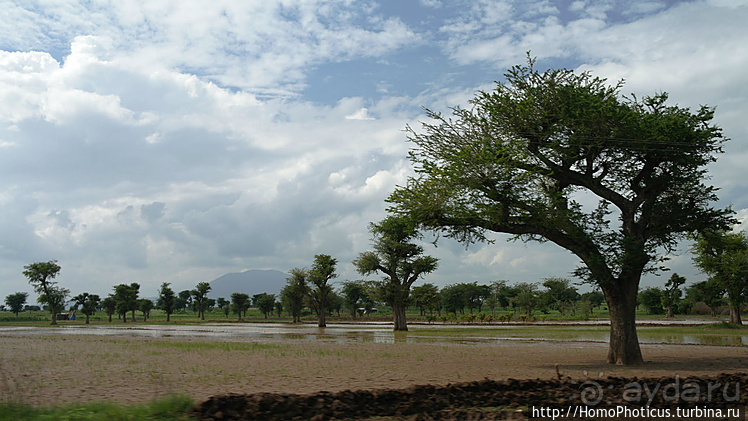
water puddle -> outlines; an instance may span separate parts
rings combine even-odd
[[[265,342],[288,341],[309,341],[342,344],[359,343],[429,343],[452,344],[485,343],[498,345],[512,341],[608,342],[609,333],[605,328],[596,331],[567,329],[557,330],[542,326],[458,326],[422,325],[413,326],[409,332],[392,332],[390,324],[349,324],[331,325],[323,329],[310,325],[270,324],[249,324],[211,324],[170,326],[154,325],[129,326],[73,325],[55,327],[0,327],[0,335],[6,336],[19,335],[92,335],[161,338],[189,338],[202,339],[209,338]],[[639,328],[638,333],[640,343],[688,344],[730,346],[748,346],[748,335],[720,336],[706,332],[702,334],[663,334],[662,329],[649,333],[646,328]]]

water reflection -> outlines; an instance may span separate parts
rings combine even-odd
[[[222,338],[269,342],[286,341],[308,341],[339,344],[362,343],[390,344],[395,343],[448,343],[457,344],[478,343],[499,344],[511,341],[566,341],[607,342],[609,334],[605,329],[598,332],[582,331],[578,332],[570,331],[556,332],[544,335],[542,327],[538,325],[538,335],[526,336],[527,329],[523,329],[524,334],[513,335],[511,326],[492,327],[486,326],[484,335],[483,329],[474,329],[464,335],[460,334],[461,326],[449,326],[450,333],[442,335],[433,329],[444,329],[444,326],[415,326],[408,332],[391,332],[391,326],[386,324],[330,325],[324,329],[309,325],[269,324],[251,324],[213,324],[169,326],[153,325],[131,326],[98,326],[71,325],[56,327],[0,327],[0,335],[94,335],[162,338],[166,337],[189,338]],[[748,346],[748,335],[719,336],[712,334],[663,334],[661,328],[656,332],[649,332],[645,329],[639,329],[638,335],[641,343],[690,344],[730,346]]]

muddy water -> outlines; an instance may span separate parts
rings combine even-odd
[[[584,330],[577,332],[570,330],[543,335],[550,330],[541,325],[535,326],[537,335],[525,326],[514,335],[512,326],[485,326],[482,330],[472,326],[465,326],[470,332],[459,332],[464,328],[457,326],[423,325],[412,326],[409,332],[392,333],[390,324],[350,324],[330,325],[323,329],[310,325],[270,324],[249,324],[208,324],[185,326],[138,325],[126,326],[95,326],[72,325],[56,327],[0,327],[0,335],[95,335],[164,338],[210,338],[249,341],[274,342],[291,340],[324,342],[341,344],[361,342],[386,343],[404,342],[409,343],[480,343],[500,345],[509,341],[568,341],[607,342],[609,333],[604,329],[597,331]],[[646,328],[640,328],[638,334],[641,343],[651,343],[748,346],[748,335],[720,336],[712,334],[686,334],[654,332],[648,332]]]

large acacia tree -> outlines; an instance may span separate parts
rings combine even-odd
[[[371,223],[369,229],[374,236],[372,245],[375,250],[361,253],[353,263],[359,273],[365,276],[375,273],[381,273],[385,278],[380,284],[380,289],[384,300],[392,306],[394,326],[394,331],[407,331],[406,308],[409,301],[410,289],[413,284],[420,276],[434,271],[437,267],[438,258],[423,255],[423,247],[412,242],[420,236],[413,223],[406,218],[390,216],[377,223]]]
[[[635,326],[636,295],[642,274],[657,269],[664,253],[673,249],[686,234],[710,226],[726,226],[732,213],[710,206],[717,199],[715,187],[705,184],[708,164],[714,161],[723,140],[721,129],[712,124],[713,109],[703,106],[695,111],[667,104],[666,93],[640,99],[621,96],[622,83],[611,85],[603,79],[565,69],[539,72],[531,59],[528,64],[512,67],[492,92],[479,92],[468,109],[455,108],[451,118],[428,110],[432,122],[424,123],[421,133],[408,127],[409,139],[417,146],[409,153],[417,174],[390,196],[391,211],[412,218],[422,226],[466,243],[489,240],[487,232],[506,233],[524,241],[550,241],[574,253],[583,262],[575,274],[601,287],[610,310],[611,328],[608,362],[620,364],[639,364],[643,362]],[[584,205],[597,199],[597,206]]]

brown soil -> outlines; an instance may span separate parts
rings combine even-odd
[[[562,376],[578,380],[616,377],[709,376],[748,370],[748,348],[680,345],[642,345],[646,365],[639,367],[618,367],[605,364],[607,345],[598,343],[509,341],[496,344],[472,344],[456,345],[395,343],[391,344],[362,343],[346,344],[317,343],[298,340],[261,344],[165,338],[155,339],[125,337],[5,335],[0,337],[0,400],[50,406],[68,402],[111,401],[121,403],[141,403],[172,394],[187,394],[199,403],[215,395],[273,393],[307,394],[353,390],[398,389],[421,385],[443,385],[487,379],[553,379],[557,377],[556,364]]]

